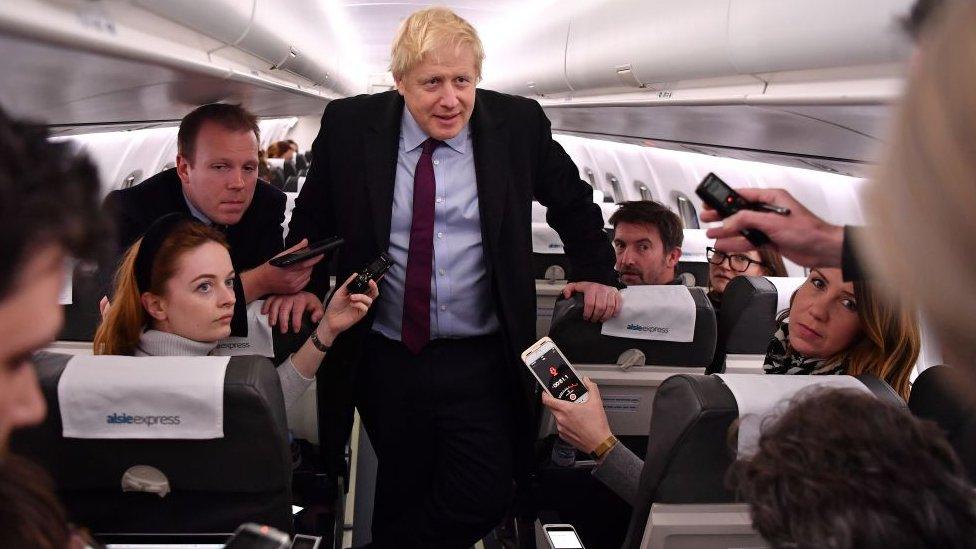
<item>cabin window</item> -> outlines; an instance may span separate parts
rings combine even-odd
[[[140,183],[143,179],[143,171],[139,169],[136,169],[125,177],[122,181],[121,188],[126,189],[136,185]]]
[[[591,187],[597,188],[596,183],[594,172],[589,167],[584,167],[584,172]]]
[[[700,229],[700,224],[696,210],[692,201],[685,195],[679,192],[673,192],[672,194],[678,213],[681,218],[686,229]]]
[[[653,201],[654,197],[652,192],[648,186],[644,183],[638,180],[639,181],[635,181],[635,185],[639,192],[642,200],[647,201]]]
[[[625,201],[625,196],[622,189],[620,182],[613,174],[607,172],[606,177],[608,182],[610,183],[615,202],[619,203]]]

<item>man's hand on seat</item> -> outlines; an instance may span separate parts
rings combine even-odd
[[[609,437],[611,433],[599,390],[597,385],[588,378],[584,378],[583,382],[588,392],[588,400],[583,403],[570,402],[554,398],[545,390],[542,394],[542,402],[552,413],[556,421],[558,434],[564,440],[583,452],[591,452]]]
[[[563,297],[568,299],[575,293],[582,293],[584,297],[584,308],[583,315],[586,320],[593,322],[604,322],[617,315],[622,307],[622,299],[617,288],[592,282],[573,282],[566,285],[562,291]]]
[[[287,267],[275,267],[266,262],[255,268],[241,274],[241,281],[247,302],[249,303],[267,294],[287,295],[299,292],[307,285],[311,277],[312,269],[317,263],[323,259],[324,255],[319,255]],[[308,239],[303,239],[297,243],[274,257],[279,257],[308,247]]]
[[[760,202],[790,208],[790,214],[785,216],[761,211],[743,210],[723,220],[719,216],[717,212],[706,205],[700,216],[703,222],[721,221],[723,226],[708,229],[706,235],[710,238],[716,238],[715,248],[726,253],[747,251],[757,249],[739,232],[745,229],[758,229],[770,238],[773,247],[790,260],[804,267],[840,267],[843,243],[843,227],[829,224],[812,213],[786,191],[781,189],[742,188],[735,190],[749,202]]]
[[[268,324],[273,327],[277,325],[282,334],[286,333],[290,327],[297,334],[301,328],[303,315],[307,310],[310,314],[312,323],[317,323],[324,315],[324,308],[322,302],[314,295],[308,292],[299,292],[289,295],[272,295],[267,298],[262,308],[262,313],[268,315]]]

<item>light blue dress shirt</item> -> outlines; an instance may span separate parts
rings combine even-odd
[[[431,338],[457,338],[484,335],[498,331],[499,325],[492,303],[484,256],[472,141],[467,124],[459,134],[434,150],[432,157],[435,182],[434,254],[431,281],[430,325]],[[401,123],[391,220],[389,252],[395,263],[380,283],[380,298],[375,305],[377,312],[372,328],[389,339],[401,340],[404,288],[412,219],[414,173],[421,154],[422,145],[428,137],[405,107]]]

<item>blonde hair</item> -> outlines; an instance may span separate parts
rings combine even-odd
[[[845,365],[845,374],[850,375],[870,374],[886,382],[903,398],[907,400],[910,392],[910,375],[920,353],[921,341],[918,323],[915,312],[890,296],[880,295],[870,284],[863,281],[854,281],[854,289],[858,318],[862,332],[852,345],[824,361],[825,366]],[[776,320],[783,321],[790,315],[790,309],[785,309]],[[793,349],[787,344],[788,354],[794,354]],[[790,300],[791,308],[796,295],[795,291]]]
[[[113,296],[109,310],[96,332],[93,342],[93,352],[97,355],[133,355],[143,330],[151,319],[143,307],[135,273],[135,263],[142,241],[140,237],[125,253],[115,275]],[[229,251],[229,247],[222,233],[201,223],[187,220],[171,230],[156,254],[151,268],[149,292],[159,295],[163,294],[166,282],[176,274],[179,259],[183,254],[211,241],[220,244]]]
[[[865,203],[869,204],[869,228],[858,243],[858,250],[873,269],[872,274],[918,306],[936,329],[943,344],[967,360],[976,356],[976,340],[972,336],[976,306],[976,264],[972,259],[976,245],[976,128],[976,2],[959,2],[950,4],[922,34],[920,57],[893,127],[890,146],[867,193]],[[945,284],[932,274],[933,269],[950,274],[958,291],[947,291]]]
[[[410,70],[423,61],[425,57],[446,46],[453,47],[457,53],[464,47],[469,47],[474,55],[477,79],[481,79],[482,63],[485,56],[481,41],[476,30],[465,20],[446,7],[431,7],[413,13],[400,25],[392,46],[390,69],[395,80],[399,81]]]

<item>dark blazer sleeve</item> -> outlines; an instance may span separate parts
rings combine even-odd
[[[123,199],[122,191],[116,190],[109,193],[104,200],[102,209],[114,225],[116,240],[115,252],[117,257],[121,257],[125,250],[141,237],[147,227],[145,215],[141,215],[137,205]]]
[[[333,202],[330,197],[332,182],[328,154],[329,150],[330,130],[336,122],[334,103],[330,103],[326,108],[321,121],[320,130],[312,146],[312,165],[292,212],[286,244],[290,246],[307,237],[310,243],[336,235],[336,224],[332,207]],[[329,290],[329,261],[320,261],[313,269],[312,276],[306,290],[324,299]]]
[[[841,259],[842,277],[844,281],[861,281],[865,280],[865,274],[855,252],[854,243],[858,238],[859,233],[864,228],[847,225],[845,225]]]
[[[539,125],[539,157],[534,192],[535,198],[547,208],[547,222],[560,236],[571,266],[568,278],[572,281],[589,281],[619,287],[618,278],[613,271],[614,255],[606,233],[603,229],[603,219],[601,209],[593,201],[593,188],[579,178],[578,168],[559,143],[552,138],[550,122],[537,102],[532,102]]]
[[[286,207],[286,197],[283,192],[275,190],[270,193],[269,205],[262,213],[261,225],[257,232],[259,239],[254,245],[259,258],[263,258],[262,262],[266,261],[284,250],[284,241],[282,237],[285,205]]]

